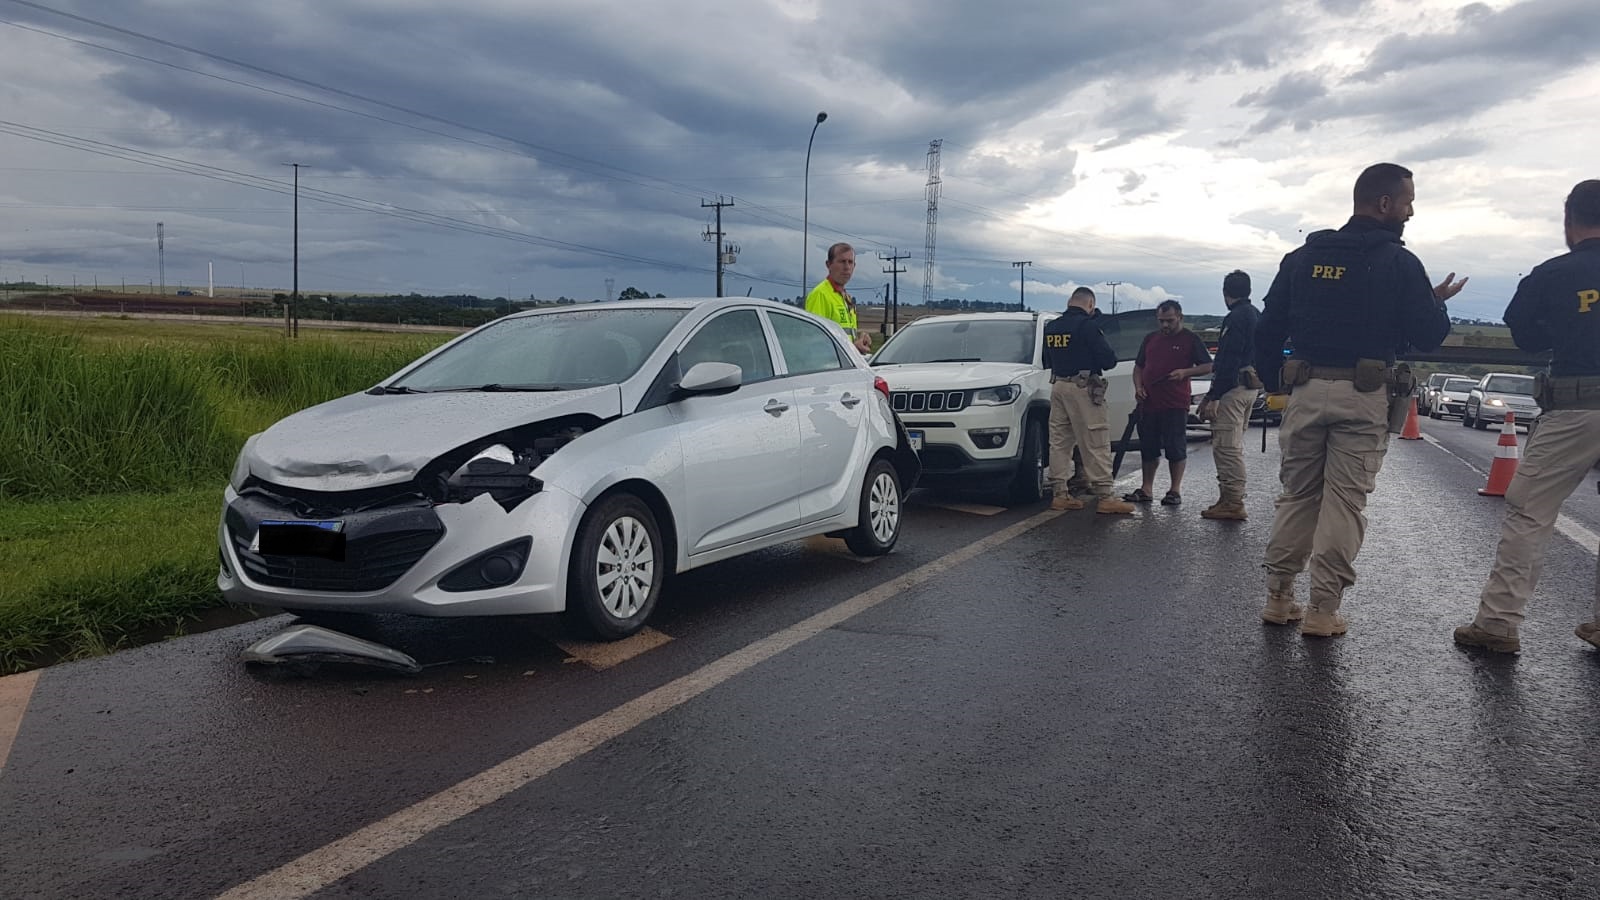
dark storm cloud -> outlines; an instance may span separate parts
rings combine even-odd
[[[1420,163],[1448,159],[1475,157],[1490,149],[1490,143],[1480,138],[1457,135],[1448,135],[1425,143],[1401,153],[1398,158],[1408,163]]]
[[[1593,0],[1529,0],[1495,12],[1479,2],[1464,7],[1456,20],[1456,30],[1444,33],[1398,34],[1385,39],[1373,51],[1357,80],[1372,81],[1393,73],[1414,70],[1444,62],[1470,60],[1486,65],[1510,63],[1544,63],[1546,77],[1520,86],[1523,91],[1567,71],[1573,65],[1600,57],[1600,17],[1596,17]]]
[[[1142,137],[1172,131],[1183,123],[1184,117],[1177,108],[1162,105],[1154,94],[1143,94],[1111,106],[1098,117],[1096,125],[1116,131],[1114,136],[1098,143],[1095,149],[1104,150],[1123,145]]]

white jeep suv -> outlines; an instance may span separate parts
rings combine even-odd
[[[922,484],[1004,489],[1011,503],[1037,502],[1048,491],[1048,425],[1051,382],[1041,360],[1044,328],[1058,313],[1006,312],[935,315],[920,318],[902,328],[871,358],[871,364],[889,384],[892,408],[899,416],[922,460]],[[1121,362],[1107,374],[1108,421],[1114,447],[1121,438],[1134,404],[1131,362],[1144,335],[1155,327],[1151,310],[1138,310],[1115,317],[1103,315],[1099,319]]]

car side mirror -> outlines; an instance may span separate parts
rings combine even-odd
[[[714,394],[730,392],[739,388],[742,383],[742,369],[734,364],[719,362],[702,362],[694,365],[682,376],[677,389],[684,394]]]

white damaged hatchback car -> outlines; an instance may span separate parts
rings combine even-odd
[[[642,627],[656,606],[667,575],[776,544],[821,533],[841,537],[857,555],[887,554],[899,538],[903,498],[918,478],[919,462],[889,405],[886,386],[851,349],[839,327],[780,304],[743,299],[647,300],[527,312],[505,317],[452,340],[373,388],[292,414],[246,442],[229,481],[219,530],[221,591],[232,602],[299,610],[462,616],[564,612],[578,628],[604,640],[625,637]]]

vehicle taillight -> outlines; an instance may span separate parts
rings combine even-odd
[[[874,388],[888,399],[890,396],[890,388],[886,380],[881,377],[875,377]]]

